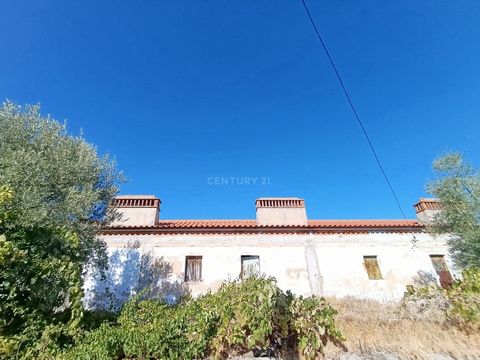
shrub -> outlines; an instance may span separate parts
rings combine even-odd
[[[286,315],[285,307],[281,307],[282,301],[286,296],[271,279],[257,279],[253,277],[240,282],[225,283],[216,294],[205,299],[206,307],[218,314],[219,321],[217,330],[211,346],[212,354],[218,358],[222,357],[227,353],[239,353],[254,349],[265,348],[277,343],[282,335],[287,334],[286,323],[280,320]]]
[[[206,353],[208,343],[214,333],[218,318],[213,312],[202,306],[202,298],[197,301],[190,301],[174,306],[170,306],[156,300],[132,301],[126,305],[119,318],[123,347],[126,357],[169,359],[194,359],[204,357]]]
[[[432,321],[437,323],[441,323],[445,321],[445,317],[450,304],[444,290],[440,286],[434,285],[430,285],[418,287],[414,287],[413,285],[408,285],[402,304],[403,313],[411,320],[421,320]]]
[[[120,328],[112,326],[108,324],[103,324],[97,329],[90,332],[77,343],[73,349],[57,357],[63,359],[90,360],[94,359],[97,360],[106,360],[122,358],[124,355],[122,344],[122,340]]]
[[[323,348],[329,340],[338,343],[344,340],[342,334],[336,329],[334,316],[338,313],[322,298],[304,298],[300,297],[293,300],[291,308],[292,326],[298,340],[298,347],[299,353],[307,359],[316,359],[322,355]]]
[[[409,285],[405,294],[403,303],[405,308],[409,313],[413,314],[415,309],[419,316],[425,313],[442,311],[444,320],[445,321],[452,324],[467,332],[480,329],[480,269],[469,269],[462,272],[462,279],[456,279],[449,288],[443,289],[437,285],[433,285],[417,288],[413,286]]]
[[[450,301],[449,316],[450,320],[458,326],[468,330],[480,330],[480,269],[469,269],[462,272],[462,280],[455,281],[451,287],[446,290],[447,296]]]
[[[285,293],[278,288],[273,278],[251,278],[244,280],[224,283],[216,293],[210,293],[194,299],[189,298],[173,306],[157,300],[147,300],[141,301],[139,296],[125,304],[119,317],[117,325],[103,325],[99,328],[90,332],[71,349],[63,354],[63,359],[112,359],[125,358],[148,359],[196,359],[209,357],[221,359],[233,354],[238,354],[250,351],[265,350],[271,354],[286,351],[293,347],[298,348],[300,355],[306,359],[316,359],[329,339],[335,342],[342,341],[342,336],[335,327],[334,317],[337,312],[322,298],[297,298],[289,293]]]

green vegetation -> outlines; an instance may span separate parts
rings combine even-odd
[[[157,300],[143,300],[134,299],[125,304],[116,324],[104,324],[97,329],[89,333],[71,349],[61,356],[65,359],[113,359],[124,358],[147,359],[198,359],[210,356],[216,359],[225,359],[228,355],[245,353],[250,350],[261,350],[275,354],[297,349],[303,359],[316,359],[321,355],[326,342],[340,343],[343,339],[341,333],[336,329],[334,319],[336,312],[323,298],[312,297],[308,298],[296,297],[289,293],[284,293],[278,288],[274,279],[252,277],[241,281],[224,283],[216,293],[204,295],[194,299],[184,299],[179,305],[171,306]]]
[[[82,275],[91,264],[102,270],[107,264],[104,243],[96,238],[97,230],[117,216],[109,206],[123,180],[110,159],[97,155],[96,149],[81,138],[68,135],[65,126],[51,118],[42,116],[38,106],[20,107],[7,101],[0,109],[0,358],[33,359],[88,359],[147,358],[170,359],[194,359],[209,356],[219,358],[253,349],[263,349],[274,352],[297,348],[306,359],[316,359],[329,339],[338,342],[343,338],[334,325],[335,310],[320,298],[297,298],[280,290],[273,279],[250,279],[240,282],[225,283],[218,292],[193,299],[185,299],[178,305],[170,306],[159,300],[132,300],[125,304],[120,314],[90,313],[83,310]]]
[[[105,253],[104,244],[96,238],[96,232],[101,225],[111,220],[116,215],[109,211],[108,205],[117,192],[122,176],[115,169],[115,164],[106,157],[99,157],[95,149],[82,138],[69,136],[65,127],[49,117],[43,117],[38,106],[29,106],[22,108],[7,101],[0,110],[0,357],[34,358],[45,351],[44,344],[54,341],[60,345],[70,342],[80,329],[83,313],[82,273],[88,264],[94,263],[101,268],[105,263]]]
[[[434,161],[433,167],[437,177],[427,185],[427,190],[440,200],[443,210],[431,227],[434,234],[448,234],[450,238],[449,243],[451,255],[457,266],[462,269],[471,268],[480,268],[480,175],[479,171],[466,162],[460,153],[450,153]]]
[[[417,312],[425,311],[429,311],[433,308],[443,311],[446,324],[453,325],[466,332],[476,331],[480,331],[480,270],[474,269],[471,269],[462,271],[462,279],[455,280],[451,286],[446,289],[444,289],[437,285],[433,285],[420,287],[408,286],[405,295],[404,304],[413,303],[421,304],[421,307],[416,309]]]
[[[123,178],[109,158],[98,156],[96,149],[82,138],[68,135],[65,127],[49,117],[41,116],[39,106],[20,107],[7,101],[0,110],[0,359],[196,359],[207,358],[222,359],[249,351],[263,352],[268,355],[297,352],[301,359],[317,359],[324,353],[327,344],[340,345],[345,341],[335,322],[337,311],[322,298],[315,297],[303,298],[281,291],[273,278],[251,278],[224,283],[217,292],[194,298],[186,297],[174,306],[160,300],[142,300],[141,294],[124,305],[119,313],[86,312],[83,307],[82,275],[91,264],[102,271],[107,264],[104,243],[96,238],[97,230],[117,217],[109,206]],[[480,175],[457,154],[450,154],[433,163],[439,177],[429,184],[429,191],[440,199],[444,210],[430,228],[436,234],[451,234],[450,247],[456,265],[464,269],[462,280],[457,279],[447,290],[435,285],[420,288],[408,287],[404,304],[421,304],[420,308],[415,308],[417,318],[424,307],[440,309],[448,325],[452,324],[465,331],[474,333],[480,331],[480,231],[478,225],[480,217]],[[349,314],[343,320],[345,328],[360,339],[365,338],[366,313],[353,320]],[[383,319],[374,318],[369,326],[383,336]],[[345,301],[343,313],[347,313],[354,301]],[[402,318],[398,329],[404,329],[409,320]],[[381,336],[376,335],[373,342],[377,344]]]
[[[437,177],[427,185],[427,190],[441,201],[442,210],[428,228],[435,235],[443,234],[449,236],[448,241],[451,255],[455,264],[459,269],[463,269],[461,278],[454,281],[452,285],[444,289],[435,284],[421,287],[408,286],[404,302],[406,304],[416,303],[420,304],[419,311],[429,311],[433,309],[440,309],[443,313],[446,323],[456,326],[465,331],[479,331],[480,325],[480,172],[464,160],[460,153],[450,153],[434,161],[433,167]]]

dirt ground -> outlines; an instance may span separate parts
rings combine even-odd
[[[336,318],[338,327],[346,338],[344,350],[329,344],[325,350],[326,358],[334,359],[344,355],[343,359],[348,359],[345,355],[345,350],[354,354],[368,356],[379,359],[389,359],[381,354],[391,354],[390,358],[405,359],[441,359],[440,354],[446,359],[480,359],[480,332],[467,333],[445,323],[445,319],[441,309],[432,309],[427,313],[416,314],[411,311],[407,312],[399,303],[380,303],[375,301],[347,298],[345,299],[327,299],[339,312]]]

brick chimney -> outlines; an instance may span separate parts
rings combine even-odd
[[[256,200],[256,220],[258,225],[281,225],[285,226],[290,225],[307,225],[307,218],[305,204],[305,200],[298,198],[260,198]]]
[[[113,225],[130,226],[152,226],[158,223],[161,200],[152,195],[122,195],[115,198],[113,205],[121,215],[121,219],[114,222]]]
[[[416,213],[417,218],[420,223],[425,224],[429,224],[433,222],[438,214],[441,212],[441,205],[438,199],[430,198],[421,198],[414,206]]]

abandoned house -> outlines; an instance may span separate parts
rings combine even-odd
[[[436,281],[444,285],[451,281],[453,272],[445,237],[434,237],[426,231],[426,226],[440,210],[439,203],[433,199],[422,199],[414,206],[418,218],[409,220],[308,220],[304,199],[295,198],[261,198],[256,200],[256,220],[163,220],[160,216],[160,199],[153,196],[118,196],[114,204],[123,217],[98,234],[106,242],[109,258],[109,268],[104,278],[94,271],[89,271],[85,279],[85,302],[88,307],[107,306],[118,306],[126,299],[145,288],[153,296],[159,296],[171,301],[186,293],[196,295],[217,289],[223,281],[261,274],[274,277],[282,289],[306,296],[313,294],[338,297],[351,296],[384,300],[394,300],[402,298],[407,284]]]

